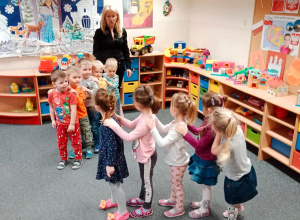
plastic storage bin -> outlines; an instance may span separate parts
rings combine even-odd
[[[300,151],[300,133],[298,133],[297,138],[296,146],[296,150]]]
[[[208,78],[204,76],[200,76],[200,87],[202,87],[206,89],[208,89],[209,85],[209,78]]]
[[[203,111],[203,106],[202,101],[203,100],[199,99],[199,107],[198,107],[200,111]]]
[[[208,90],[204,88],[201,87],[200,90],[200,98],[202,99],[205,94],[206,92],[207,94]]]
[[[193,95],[197,97],[198,97],[198,85],[197,85],[193,83],[191,83],[191,89],[190,87],[191,95]]]
[[[247,130],[246,137],[250,140],[259,145],[260,141],[260,136],[261,136],[260,132],[253,128],[249,126],[247,126]]]
[[[290,156],[291,147],[274,138],[272,138],[271,147],[272,148],[285,156],[289,158]]]
[[[212,79],[210,79],[210,91],[214,92],[218,94],[220,93],[220,82],[216,81]]]
[[[130,77],[128,79],[127,74],[125,69],[124,73],[124,82],[138,81],[139,77],[139,73],[138,68],[134,69],[130,69],[132,70],[132,73]]]
[[[41,110],[41,114],[44,115],[45,114],[49,114],[50,112],[50,110],[49,103],[45,102],[41,103],[40,104]]]
[[[139,87],[138,86],[138,81],[133,81],[135,82],[124,82],[124,93],[130,93],[134,92],[135,88]]]
[[[197,85],[199,84],[199,75],[196,73],[192,72],[191,75],[191,82]]]
[[[190,95],[190,98],[193,103],[194,101],[194,103],[196,106],[196,108],[198,104],[197,101],[198,103],[198,98],[196,96]]]
[[[131,62],[131,69],[138,69],[139,67],[139,59],[137,58],[130,58]]]
[[[124,105],[129,105],[133,104],[133,93],[125,93],[124,96]]]
[[[292,166],[293,166],[298,169],[300,169],[300,152],[299,152],[295,150],[293,155]]]

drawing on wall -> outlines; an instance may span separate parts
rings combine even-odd
[[[264,61],[263,54],[262,50],[261,50],[254,52],[250,54],[251,65],[256,69],[260,69],[264,70],[265,69],[265,65]]]
[[[275,78],[277,78],[281,80],[283,80],[283,76],[285,67],[286,58],[287,54],[272,51],[268,51],[266,63],[266,70],[268,74],[269,75]]]
[[[153,0],[123,0],[123,24],[124,28],[140,28],[153,27]]]
[[[92,52],[93,37],[96,29],[100,27],[101,14],[103,7],[103,0],[0,0],[0,57],[9,57],[26,55],[30,56],[43,54],[46,50],[54,54],[79,53],[79,52],[86,53]]]
[[[288,83],[295,86],[299,86],[300,84],[300,59],[296,57],[295,57],[293,61],[286,72],[285,71],[285,76],[286,78]]]
[[[273,15],[265,15],[263,29],[261,45],[261,49],[266,50],[270,50],[282,53],[293,56],[298,56],[299,50],[300,25],[300,20],[298,20],[298,17]]]
[[[299,10],[299,0],[286,0],[285,2],[285,6],[284,13],[298,14]]]

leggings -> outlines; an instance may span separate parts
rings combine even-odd
[[[121,186],[120,182],[114,183],[109,182],[109,187],[111,194],[111,202],[114,203],[118,202],[118,211],[120,215],[124,214],[127,210],[126,205],[125,194]]]
[[[152,179],[154,167],[156,164],[157,158],[157,154],[156,149],[155,151],[145,164],[141,163],[139,163],[140,175],[142,181],[140,194],[139,197],[140,199],[144,201],[143,208],[146,209],[150,209],[152,204],[153,194],[153,188]]]

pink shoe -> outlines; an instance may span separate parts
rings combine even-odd
[[[226,218],[228,218],[228,210],[227,210],[223,212],[223,216]],[[238,209],[238,213],[242,212],[244,209],[244,208],[241,204],[240,207]]]
[[[169,202],[169,200],[167,199],[163,199],[165,200],[159,200],[158,204],[162,206],[175,206],[176,204],[176,202]]]
[[[99,209],[104,210],[115,207],[119,206],[118,205],[118,203],[111,203],[110,199],[106,200],[105,202],[105,200],[101,200],[99,205]]]
[[[205,218],[203,217],[208,217],[210,215],[210,211],[208,208],[208,212],[204,213],[199,213],[201,214],[196,213],[196,210],[189,212],[189,214],[188,214],[190,218],[196,219]]]
[[[108,212],[107,220],[125,220],[129,219],[129,214],[127,210],[124,214],[120,215],[118,212],[118,211],[113,214],[109,213]]]
[[[149,211],[145,212],[143,211],[143,207],[140,207],[140,208],[134,211],[131,211],[130,213],[130,217],[135,218],[140,218],[150,216],[154,213],[153,212],[152,207]],[[139,214],[135,211],[140,210],[141,214]]]
[[[138,202],[139,198],[133,198],[126,201],[126,203],[127,206],[135,207],[138,206],[142,206],[144,203],[144,201],[140,202],[139,201]]]
[[[164,212],[164,215],[167,217],[174,217],[181,216],[185,214],[185,210],[184,209],[178,212],[173,208],[174,209],[169,210]]]

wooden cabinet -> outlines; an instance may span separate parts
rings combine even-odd
[[[23,124],[40,125],[41,123],[39,112],[40,112],[39,105],[38,106],[37,84],[36,77],[33,70],[17,70],[15,71],[10,71],[0,72],[0,123],[13,124]],[[32,87],[33,91],[31,92],[23,92],[21,91],[24,78],[26,78],[28,83]],[[10,84],[15,83],[19,86],[20,93],[10,93]],[[29,98],[33,104],[33,111],[26,111],[25,106],[26,106],[27,98]]]

